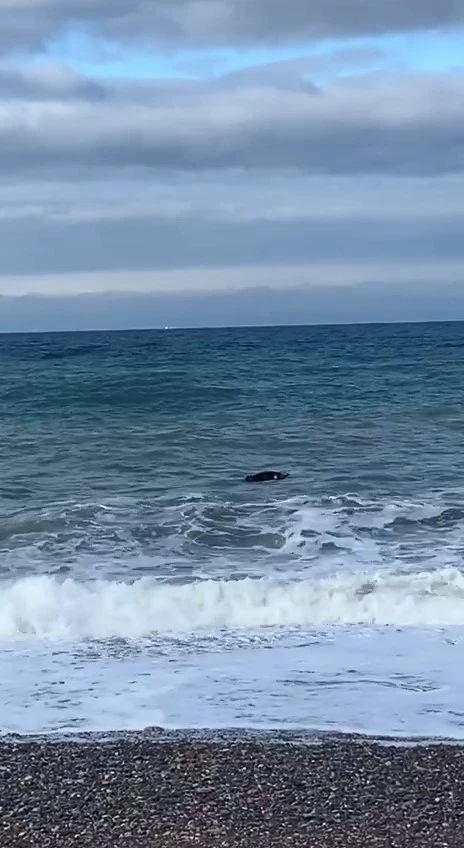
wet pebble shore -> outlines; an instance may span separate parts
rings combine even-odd
[[[9,741],[0,743],[0,848],[155,848],[181,848],[188,845],[209,848],[307,848],[464,848],[464,748],[450,745],[395,747],[345,738],[309,745],[242,739],[223,741],[184,739],[160,742],[139,737],[123,737],[105,742],[87,741],[42,742]]]

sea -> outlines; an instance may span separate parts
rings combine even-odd
[[[356,733],[403,739],[464,737],[464,323],[135,331],[0,336],[0,734],[57,734],[138,730],[154,726],[170,729],[236,729]],[[265,469],[289,471],[286,480],[257,484],[243,482],[247,474]]]

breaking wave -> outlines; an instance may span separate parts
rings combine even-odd
[[[431,572],[404,574],[350,574],[321,579],[282,581],[276,579],[200,580],[182,585],[165,583],[146,577],[131,583],[111,581],[78,582],[72,579],[61,581],[49,576],[34,576],[0,585],[0,640],[7,641],[22,638],[68,640],[118,638],[136,638],[156,634],[237,628],[253,630],[266,627],[311,627],[345,625],[443,626],[464,624],[464,573],[455,567]]]

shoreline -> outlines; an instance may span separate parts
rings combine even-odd
[[[0,746],[12,744],[29,744],[46,745],[75,744],[102,745],[121,742],[150,742],[154,744],[194,743],[217,744],[230,744],[236,742],[246,742],[261,745],[274,745],[287,744],[313,746],[334,743],[364,744],[398,748],[431,747],[439,747],[464,748],[464,738],[440,736],[419,736],[357,732],[346,730],[322,730],[306,728],[299,729],[239,727],[188,727],[170,728],[154,725],[138,729],[124,730],[89,730],[34,732],[27,733],[13,732],[0,732]]]
[[[217,731],[167,731],[155,727],[138,733],[98,734],[73,734],[65,739],[0,737],[0,848],[76,848],[81,845],[96,848],[176,848],[193,844],[204,848],[360,848],[460,848],[464,843],[464,746],[453,741],[392,745],[370,738],[344,734],[318,736],[298,733]]]

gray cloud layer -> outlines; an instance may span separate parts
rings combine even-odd
[[[426,29],[454,26],[464,23],[464,0],[346,0],[293,0],[286,2],[279,0],[3,0],[0,6],[0,43],[7,52],[15,46],[39,47],[48,38],[76,25],[117,41],[132,40],[149,43],[223,44],[229,47],[232,42],[282,42],[330,37],[385,33],[393,31]]]
[[[290,0],[0,0],[0,292],[95,290],[134,288],[143,279],[143,290],[222,289],[265,282],[275,291],[176,298],[121,298],[0,299],[1,328],[116,326],[158,323],[194,323],[257,322],[439,317],[463,314],[464,266],[464,72],[416,74],[396,69],[378,52],[354,45],[325,60],[334,66],[318,69],[314,59],[287,60],[206,80],[143,80],[91,78],[63,64],[12,57],[16,49],[34,50],[76,29],[111,41],[94,44],[95,54],[121,59],[127,44],[148,44],[155,50],[192,49],[194,66],[201,46],[249,46],[446,27],[464,25],[464,0]],[[331,291],[294,289],[295,284],[324,283]],[[420,298],[419,279],[436,285]],[[393,304],[386,284],[396,285]],[[354,286],[370,278],[371,288]]]
[[[237,265],[286,264],[291,275],[291,264],[331,262],[338,255],[345,263],[402,261],[435,262],[461,262],[464,269],[464,215],[416,220],[394,220],[386,218],[371,222],[368,218],[334,220],[315,217],[289,221],[269,221],[256,219],[252,222],[201,218],[195,212],[168,220],[159,214],[148,218],[71,222],[45,222],[37,218],[4,221],[0,230],[0,256],[4,276],[101,271],[202,268],[208,273],[208,268]]]
[[[186,171],[196,172],[223,169],[277,169],[298,170],[310,174],[388,173],[421,175],[460,172],[464,169],[464,74],[357,76],[318,88],[297,78],[282,79],[279,85],[263,81],[258,85],[241,76],[239,84],[228,78],[212,83],[180,83],[97,82],[52,68],[43,70],[41,75],[0,68],[0,142],[0,174],[15,171],[61,175],[71,173],[77,168],[97,173],[111,168]]]
[[[351,323],[362,321],[415,321],[464,319],[464,291],[462,286],[451,285],[425,289],[414,285],[407,287],[371,285],[352,287],[325,288],[316,286],[305,290],[290,287],[278,290],[256,289],[228,294],[140,295],[83,295],[75,297],[0,297],[0,332],[11,331],[146,328],[165,326],[217,326],[278,324]]]

